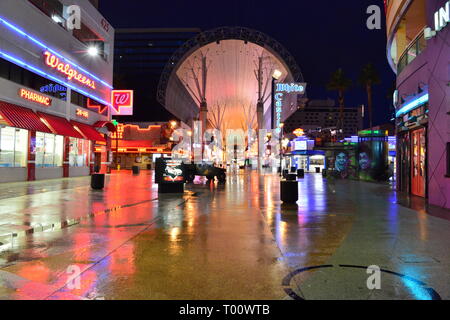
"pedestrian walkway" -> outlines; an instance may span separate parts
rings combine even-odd
[[[248,172],[237,175],[230,174],[225,185],[198,181],[187,186],[185,195],[158,195],[149,171],[133,177],[128,171],[111,175],[104,192],[94,192],[77,180],[72,182],[73,188],[34,193],[32,187],[26,195],[1,200],[0,204],[8,208],[9,215],[18,217],[17,226],[24,226],[23,222],[89,216],[91,212],[104,212],[79,221],[69,228],[36,233],[17,238],[12,248],[0,253],[0,299],[78,299],[326,299],[450,299],[450,252],[447,245],[450,240],[450,222],[443,211],[440,218],[423,210],[414,210],[401,204],[405,199],[394,192],[389,186],[348,180],[328,180],[319,174],[308,174],[299,181],[299,200],[296,205],[285,205],[280,202],[278,175]],[[368,266],[379,268],[381,289],[368,288]],[[79,267],[79,286],[70,285],[68,271]]]
[[[59,229],[80,223],[81,219],[86,219],[95,215],[108,213],[124,206],[130,206],[157,199],[157,190],[153,182],[153,172],[145,171],[139,175],[134,175],[129,171],[120,171],[106,176],[104,190],[99,191],[90,189],[90,177],[68,178],[51,180],[28,182],[8,183],[0,184],[0,243],[9,244],[15,237],[42,231]]]

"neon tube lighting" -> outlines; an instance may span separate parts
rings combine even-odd
[[[428,93],[424,95],[415,99],[412,101],[406,104],[397,111],[396,116],[396,117],[400,117],[401,115],[405,114],[414,109],[428,102],[429,100],[429,95]]]
[[[86,96],[93,99],[106,105],[111,106],[111,103],[104,100],[84,91],[73,85],[67,82],[61,80],[51,75],[50,75],[43,71],[21,60],[1,51],[0,50],[0,55],[10,62],[17,64],[24,67],[25,68],[43,76],[58,83],[61,83],[70,88],[76,91],[81,93]]]
[[[80,70],[89,75],[106,86],[111,89],[113,89],[113,87],[109,84],[78,65],[70,60],[64,57],[63,55],[52,49],[47,46],[40,41],[33,37],[29,35],[25,32],[19,28],[4,19],[0,17],[0,22],[1,22],[10,29],[23,36],[27,38],[39,46],[48,51],[56,55],[63,60],[70,64],[71,64]]]

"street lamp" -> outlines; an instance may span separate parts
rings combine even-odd
[[[272,83],[271,102],[271,118],[272,124],[271,128],[274,129],[274,125],[275,109],[274,111],[275,105],[275,87],[276,81],[278,81],[281,77],[283,73],[280,70],[276,69],[275,69],[272,74]]]
[[[191,163],[193,163],[194,156],[193,152],[192,141],[192,132],[190,129],[187,133],[189,137],[190,147],[190,155]]]

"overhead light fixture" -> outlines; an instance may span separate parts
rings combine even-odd
[[[273,76],[274,79],[279,80],[281,78],[282,74],[282,72],[280,70],[276,69],[275,69],[272,76]]]
[[[54,22],[58,23],[62,23],[63,21],[60,16],[59,16],[55,14],[54,13],[51,17]]]
[[[94,46],[90,46],[87,51],[87,53],[91,56],[96,56],[100,53],[99,52],[98,48]]]

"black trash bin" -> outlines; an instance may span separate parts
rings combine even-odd
[[[140,167],[138,166],[132,166],[132,170],[133,174],[137,175],[138,174],[140,173]]]
[[[285,179],[289,173],[289,170],[288,169],[284,169],[283,172],[283,174],[282,174]]]
[[[321,172],[320,167],[315,167],[316,173],[320,173]]]
[[[292,181],[282,180],[280,183],[281,187],[280,185],[281,193],[280,191],[281,201],[284,203],[296,203],[298,200],[298,182],[296,181]]]
[[[289,181],[295,181],[297,180],[297,176],[294,174],[289,174],[286,176],[286,180]]]
[[[295,173],[297,169],[296,167],[291,167],[291,172],[294,172]]]
[[[322,172],[322,176],[325,177],[327,176],[327,169],[323,169]]]
[[[304,169],[298,169],[297,172],[297,177],[299,178],[303,178],[304,176]]]
[[[104,188],[105,174],[100,174],[96,173],[91,176],[91,188],[95,190],[100,190]]]

